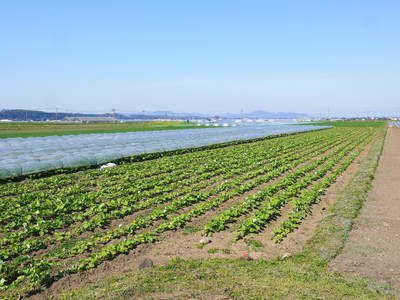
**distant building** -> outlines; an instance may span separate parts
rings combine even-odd
[[[95,123],[112,122],[118,122],[118,119],[117,119],[113,117],[66,117],[65,116],[64,121],[71,122],[91,123]]]

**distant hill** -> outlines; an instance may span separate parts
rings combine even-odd
[[[102,114],[71,113],[59,112],[58,113],[52,112],[48,112],[32,110],[17,109],[13,109],[9,110],[4,109],[0,111],[0,119],[6,119],[16,121],[35,121],[58,120],[62,120],[67,117],[114,117],[120,120],[147,120],[166,119],[164,118],[173,119],[183,119],[198,118],[202,118],[201,114],[195,114],[175,113],[168,111],[161,111],[149,113],[115,114],[115,115],[110,113]]]
[[[70,113],[61,112],[57,113],[32,110],[16,109],[8,110],[4,109],[0,111],[0,119],[7,119],[15,121],[32,121],[61,120],[67,117],[114,117],[120,120],[145,120],[168,119],[194,119],[209,118],[213,115],[198,113],[178,113],[170,111],[160,111],[150,112],[114,114],[109,113],[101,114]],[[282,112],[274,113],[263,111],[253,111],[255,112],[240,114],[224,114],[219,116],[226,118],[236,118],[265,119],[298,119],[309,118],[310,116],[306,114],[289,112]]]
[[[167,117],[172,118],[208,118],[212,116],[208,114],[198,113],[179,113],[171,111],[153,111],[155,112],[150,112],[130,113],[126,113],[127,115],[132,116],[142,115],[146,116],[163,118]]]
[[[260,110],[256,111],[250,113],[238,114],[229,113],[220,115],[219,116],[223,118],[240,118],[245,117],[243,118],[258,119],[295,119],[310,118],[310,116],[306,114],[302,113],[284,112],[280,112],[274,113]],[[178,113],[170,111],[156,111],[154,112],[146,112],[140,113],[149,116],[159,116],[163,117],[167,116],[169,117],[184,118],[209,118],[214,116],[210,114],[194,113]]]
[[[8,110],[4,109],[0,111],[0,119],[7,119],[15,121],[31,121],[29,120],[35,121],[58,120],[62,120],[66,117],[114,117],[112,113],[100,114],[96,114],[74,113],[67,113],[61,112],[57,113],[53,112],[48,112],[32,110],[16,109]],[[115,117],[119,119],[126,119],[127,117],[123,115],[117,114],[116,113]]]

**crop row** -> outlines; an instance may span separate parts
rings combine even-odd
[[[106,177],[107,181],[117,183],[127,178],[124,176],[128,174],[130,179],[138,179],[161,174],[167,174],[180,168],[186,168],[191,162],[195,163],[204,158],[212,159],[215,157],[219,157],[221,153],[229,154],[230,150],[237,151],[249,148],[247,143],[224,148],[220,148],[207,150],[179,155],[167,156],[157,159],[160,164],[156,170],[153,166],[153,161],[146,161],[138,163],[124,163],[119,168],[111,169],[106,171],[92,170],[70,174],[55,175],[47,178],[29,179],[22,185],[17,182],[6,183],[0,186],[0,197],[4,197],[12,195],[21,195],[27,192],[31,193],[37,191],[46,191],[49,189],[56,190],[65,187],[75,186],[78,181],[80,186],[88,186],[92,182],[101,182]],[[264,145],[281,145],[281,141],[292,141],[297,140],[297,134],[277,138],[273,136],[259,139],[260,141],[250,143],[254,147],[261,147]],[[314,136],[317,132],[303,133],[301,137]]]
[[[60,228],[73,222],[81,221],[85,220],[88,216],[99,214],[105,214],[116,209],[122,211],[137,200],[146,199],[150,196],[158,196],[158,193],[147,195],[140,193],[136,195],[131,195],[127,192],[127,196],[109,200],[113,200],[93,203],[92,199],[97,195],[84,194],[78,199],[73,198],[71,201],[75,200],[73,206],[84,206],[94,208],[84,213],[75,214],[71,214],[72,211],[67,209],[64,204],[69,200],[64,198],[62,201],[54,201],[53,206],[49,208],[47,205],[48,200],[39,202],[32,212],[28,213],[24,210],[17,207],[13,216],[13,221],[8,224],[6,228],[16,228],[23,227],[23,233],[20,238],[23,239],[31,235],[41,235],[53,229]],[[193,178],[191,182],[197,182],[220,174],[225,171],[232,174],[243,172],[241,169],[233,169],[229,171],[224,168],[219,168],[202,175],[201,178]],[[252,158],[255,161],[243,160],[239,160],[242,162],[239,166],[247,165],[257,168],[257,163],[261,163],[264,161]],[[6,235],[2,242],[3,246],[8,244],[7,240],[19,235],[18,231]],[[279,157],[276,152],[269,151],[267,151],[270,155],[263,158]],[[169,192],[186,185],[183,184],[178,186],[176,182],[172,189],[168,188]],[[320,142],[319,140],[309,143],[310,145]],[[286,154],[284,150],[280,155]],[[83,227],[89,227],[87,223]]]
[[[70,195],[60,195],[47,197],[45,201],[41,201],[40,197],[30,203],[31,205],[25,205],[17,210],[10,208],[1,220],[1,223],[8,225],[1,230],[15,229],[20,227],[24,224],[33,223],[37,220],[43,219],[48,220],[55,216],[68,215],[75,211],[80,211],[89,207],[99,207],[99,199],[103,199],[100,202],[109,203],[105,200],[110,200],[122,196],[126,197],[131,196],[135,198],[145,198],[155,196],[163,193],[172,191],[179,187],[192,184],[194,182],[222,174],[229,168],[234,169],[243,165],[250,164],[260,163],[268,159],[282,155],[297,148],[281,149],[281,147],[277,149],[270,149],[264,153],[260,154],[256,151],[245,157],[230,157],[230,162],[226,156],[221,158],[219,164],[212,161],[204,167],[204,165],[187,168],[179,173],[172,173],[165,179],[155,178],[149,182],[135,181],[133,187],[131,182],[124,185],[119,185],[117,189],[109,188],[103,189],[98,192],[82,192]],[[113,195],[107,199],[106,195]],[[13,198],[8,200],[13,203]]]
[[[208,222],[204,227],[205,234],[209,235],[211,233],[225,230],[228,223],[233,223],[241,216],[247,214],[259,206],[264,202],[268,200],[279,191],[283,191],[289,195],[295,195],[299,190],[307,185],[320,176],[322,176],[318,171],[314,172],[309,176],[307,174],[317,169],[321,165],[332,158],[329,164],[327,165],[329,170],[336,162],[336,161],[346,155],[356,147],[361,142],[356,140],[351,140],[351,141],[332,152],[312,162],[290,174],[278,183],[269,186],[256,193],[247,198],[241,203],[232,206]]]
[[[329,172],[336,173],[340,170],[344,170],[359,154],[364,148],[366,144],[370,141],[371,137],[370,136],[361,140],[355,145],[351,147],[350,151],[360,144],[363,145],[358,149],[338,167],[333,172],[332,170],[348,155],[348,151],[342,153],[336,156],[316,172],[308,174],[298,182],[274,197],[269,198],[267,202],[255,213],[240,224],[237,234],[237,238],[242,238],[248,234],[262,231],[268,222],[272,220],[280,214],[280,208],[288,203],[290,199],[294,198],[293,203],[298,203],[298,199],[302,199],[302,196],[295,198],[299,193],[308,194],[308,190],[305,189],[314,183],[314,181],[320,182],[321,179],[325,180],[324,176]],[[312,189],[313,189],[319,184],[315,184]],[[331,176],[330,174],[327,178]]]
[[[169,172],[165,173],[160,170],[166,165],[163,160],[157,161],[159,173],[155,175],[154,166],[151,170],[155,178],[149,178],[144,170],[140,172],[130,172],[125,165],[118,167],[119,172],[124,172],[124,176],[119,176],[120,180],[114,180],[115,175],[111,175],[114,170],[106,170],[102,174],[110,176],[99,181],[94,179],[85,181],[81,177],[76,185],[63,189],[54,191],[50,194],[46,191],[26,193],[21,193],[16,197],[12,198],[7,201],[0,201],[3,210],[8,212],[7,217],[14,207],[9,207],[10,202],[21,210],[26,211],[36,211],[43,208],[47,204],[49,209],[56,210],[52,205],[62,199],[64,204],[69,199],[75,203],[76,197],[84,193],[89,194],[94,198],[104,197],[107,194],[117,198],[118,193],[127,193],[131,188],[133,193],[136,191],[143,193],[147,190],[157,190],[153,183],[165,184],[171,181],[171,177],[177,180],[180,175],[182,179],[211,170],[225,167],[230,167],[232,160],[240,162],[248,156],[260,154],[267,148],[278,153],[303,146],[306,139],[300,140],[294,140],[293,142],[273,143],[270,141],[263,143],[259,142],[253,147],[252,151],[239,151],[236,149],[231,151],[227,151],[216,158],[212,156],[205,156],[194,161],[189,155],[185,155],[181,160],[185,163],[173,164],[176,169],[171,171],[170,162],[166,162],[169,168]],[[0,220],[2,223],[7,222],[9,219]],[[308,139],[314,137],[307,135]],[[92,189],[96,192],[89,193]],[[76,209],[81,208],[77,204]],[[176,165],[180,165],[179,169]],[[91,189],[87,188],[90,185]]]
[[[273,239],[278,242],[281,242],[289,233],[293,232],[306,217],[311,214],[311,208],[313,204],[317,203],[325,192],[328,187],[336,181],[336,180],[359,155],[364,148],[361,148],[342,163],[343,164],[325,177],[323,178],[309,190],[305,190],[300,196],[292,201],[293,206],[293,210],[290,212],[288,214],[287,220],[283,221],[279,227],[274,230],[274,235]]]
[[[332,147],[332,143],[323,147],[319,145],[318,149],[314,148],[307,153],[301,153],[293,156],[278,160],[271,164],[240,176],[231,181],[226,181],[222,184],[210,190],[205,191],[201,193],[190,194],[180,199],[174,201],[169,205],[155,209],[148,215],[144,217],[139,217],[129,224],[112,230],[110,230],[103,234],[97,234],[96,237],[90,240],[83,241],[74,248],[72,249],[68,249],[68,256],[82,253],[90,249],[99,243],[104,244],[114,239],[119,238],[125,235],[132,234],[139,229],[142,229],[151,225],[156,221],[166,217],[173,213],[178,213],[180,209],[201,201],[205,201],[211,197],[215,196],[224,191],[241,186],[244,187],[246,186],[245,182],[263,174],[267,174],[258,178],[255,182],[257,184],[266,180],[272,176],[276,176],[277,173],[282,173],[282,171],[303,161],[315,155],[319,151],[325,151],[331,147]],[[131,207],[132,213],[135,207]],[[254,187],[251,184],[248,188]],[[293,165],[289,164],[294,161]],[[159,205],[161,202],[157,202]]]
[[[122,229],[126,231],[125,234],[131,232],[134,227],[142,227],[147,223],[154,222],[154,219],[160,219],[164,217],[169,213],[177,212],[182,207],[184,207],[205,199],[213,194],[223,190],[227,188],[227,183],[221,185],[216,189],[210,191],[201,198],[190,195],[181,199],[176,200],[165,210],[166,208],[153,211],[152,217],[141,221],[135,220],[135,223]],[[42,260],[35,263],[35,259],[34,260],[27,256],[23,257],[19,257],[10,265],[6,268],[12,272],[7,272],[9,282],[13,278],[19,278],[20,281],[26,272],[26,270],[32,270],[31,274],[36,274],[37,268],[32,267],[32,264],[42,267],[44,262]],[[260,184],[267,179],[263,177],[251,184],[244,185],[241,183],[248,178],[243,178],[234,182],[234,186],[239,186],[238,190],[234,193],[230,195],[231,197],[244,192]],[[270,178],[274,178],[284,171],[289,170],[292,166],[285,161],[280,162],[286,166],[282,169],[273,171],[274,173],[266,175]],[[85,244],[78,245],[86,251],[91,242],[86,242],[86,246]],[[322,150],[319,151],[322,153],[331,147],[334,144],[331,142]],[[22,263],[26,266],[17,271],[17,265]],[[230,194],[226,193],[219,199],[227,200],[226,196]],[[308,157],[296,162],[298,164],[308,159]],[[271,165],[271,170],[276,169],[277,165]],[[316,153],[312,153],[309,157],[316,155]],[[116,238],[115,234],[111,237]]]
[[[156,241],[161,233],[179,228],[196,218],[231,200],[238,199],[248,192],[252,194],[243,202],[233,206],[205,225],[206,232],[210,233],[225,229],[227,224],[256,209],[261,212],[272,199],[281,199],[280,208],[292,197],[300,195],[299,199],[304,199],[302,190],[315,182],[315,186],[336,171],[336,165],[358,147],[371,141],[373,132],[363,129],[330,129],[323,132],[310,133],[268,141],[264,141],[221,149],[204,151],[215,154],[211,159],[199,153],[182,155],[180,166],[169,173],[157,174],[155,163],[143,179],[133,179],[129,182],[130,168],[126,165],[113,175],[110,181],[103,177],[108,173],[102,172],[100,186],[105,188],[99,192],[84,188],[96,185],[88,181],[75,190],[55,191],[60,195],[67,195],[69,206],[64,206],[50,197],[49,201],[57,203],[48,203],[34,192],[36,200],[29,199],[26,203],[37,203],[26,211],[17,206],[8,208],[17,217],[14,224],[6,220],[1,235],[0,286],[9,289],[32,290],[65,276],[95,267],[104,261],[109,260],[142,244]],[[308,202],[302,201],[302,208],[298,206],[289,219],[294,229],[299,216],[306,216]],[[146,210],[146,214],[135,217],[127,223],[122,218]],[[16,203],[23,204],[22,197],[17,198]],[[277,183],[266,185],[274,179],[279,179]],[[254,189],[262,186],[261,191],[253,193]],[[92,234],[81,235],[87,231],[96,231]],[[47,251],[34,252],[50,246]],[[69,239],[75,240],[72,245],[67,243]],[[169,164],[163,171],[173,168]],[[35,207],[40,212],[33,215]],[[29,198],[29,191],[22,196]],[[115,225],[107,228],[113,220]],[[63,232],[56,229],[68,228]],[[358,149],[351,157],[356,157]],[[78,255],[84,258],[75,260]],[[188,168],[182,167],[189,162]],[[15,197],[8,197],[11,202]],[[129,183],[136,186],[129,187]]]
[[[117,200],[107,203],[107,206],[99,205],[94,213],[95,217],[89,221],[87,221],[72,227],[70,231],[65,234],[56,235],[53,239],[59,240],[67,238],[71,238],[70,232],[81,232],[87,230],[92,230],[107,223],[112,220],[131,214],[137,211],[170,201],[183,191],[181,190],[174,193],[160,197],[146,199],[145,201],[133,202],[131,198],[125,200],[126,202],[117,201]],[[43,239],[43,238],[34,240],[30,239],[26,239],[29,233],[33,231],[36,227],[31,227],[27,230],[22,232],[15,232],[6,236],[2,241],[4,245],[8,244],[13,245],[6,250],[8,251],[3,251],[3,257],[7,258],[14,255],[10,253],[28,253],[34,250],[41,249],[49,242],[49,238]],[[279,166],[307,155],[314,155],[315,149],[311,149],[306,152],[297,152],[295,155],[291,154],[287,154],[281,157],[281,159],[263,167],[256,165],[256,169],[243,177],[248,180],[263,173],[270,171]],[[236,174],[241,174],[250,171],[246,168],[238,169],[234,172],[228,173],[229,175],[224,177],[226,180]],[[39,230],[51,230],[51,222],[45,222]],[[197,184],[196,189],[205,188],[209,182]],[[326,148],[331,147],[333,142],[330,142]],[[196,192],[193,188],[186,192]],[[23,240],[23,244],[16,243]],[[322,147],[321,144],[316,147]],[[71,215],[75,217],[80,215]],[[109,209],[110,207],[116,209]],[[64,223],[66,222],[64,218]]]
[[[198,203],[190,210],[188,212],[169,217],[163,222],[150,231],[128,237],[115,244],[111,244],[92,254],[87,258],[82,259],[75,265],[68,269],[60,271],[56,277],[62,276],[95,267],[103,261],[111,259],[120,254],[125,253],[143,243],[150,243],[156,241],[159,234],[170,230],[174,230],[182,227],[193,219],[219,206],[233,197],[241,195],[247,190],[246,188],[238,187],[237,190],[227,192],[220,196],[220,197],[209,200],[203,203]]]
[[[181,199],[176,200],[166,207],[155,210],[148,216],[144,218],[135,219],[132,223],[127,226],[109,231],[103,235],[98,235],[92,240],[86,240],[76,244],[75,247],[68,249],[68,254],[69,256],[82,253],[88,250],[96,244],[100,242],[103,243],[110,241],[112,239],[117,238],[123,235],[131,233],[147,224],[150,224],[156,220],[164,217],[173,212],[176,212],[179,208],[206,198],[232,187],[243,184],[243,180],[248,180],[256,176],[266,172],[270,172],[275,169],[280,165],[286,164],[283,170],[287,170],[291,166],[287,164],[291,160],[297,159],[303,154],[301,153],[294,157],[275,162],[267,167],[259,169],[244,176],[242,176],[230,183],[226,182],[217,187],[212,190],[202,194],[189,195]],[[17,253],[20,251],[24,251],[28,252],[35,244],[30,241],[29,248],[15,248],[15,244],[10,248],[16,250],[12,253]],[[316,155],[315,149],[309,153],[308,157],[303,157],[301,161],[296,164]],[[325,151],[334,145],[334,143],[330,141],[320,152]],[[261,182],[266,179],[262,177],[257,182]],[[70,235],[66,235],[65,238],[70,238]],[[9,251],[7,255],[11,255],[11,253]],[[17,261],[21,261],[20,257]],[[23,246],[27,245],[25,242]],[[279,174],[276,171],[275,174]],[[12,267],[15,269],[15,265]]]

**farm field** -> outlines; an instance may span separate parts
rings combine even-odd
[[[237,258],[243,249],[234,246],[241,243],[254,252],[264,244],[259,241],[267,236],[272,244],[282,245],[304,225],[335,182],[342,180],[346,173],[372,149],[378,149],[385,131],[384,123],[373,127],[368,123],[364,126],[341,126],[329,129],[274,138],[216,149],[163,157],[142,162],[128,163],[107,170],[90,170],[2,184],[0,188],[0,281],[1,293],[9,297],[20,295],[55,295],[74,288],[74,284],[89,276],[107,278],[106,274],[122,275],[109,270],[114,262],[136,261],[142,252],[152,253],[155,260],[158,252],[174,258],[167,250],[174,245],[162,246],[166,240],[180,241],[175,247],[186,247],[186,258],[191,258],[191,253],[200,258],[208,258],[216,253],[222,258]],[[199,243],[200,237],[209,237],[212,243]],[[174,264],[188,267],[177,259]],[[294,252],[290,247],[284,250]],[[245,261],[250,253],[245,253]]]
[[[56,136],[98,133],[109,133],[126,132],[143,131],[166,130],[185,129],[202,128],[196,124],[177,121],[151,121],[147,122],[137,122],[115,123],[60,123],[50,122],[52,123],[24,122],[0,123],[0,138],[31,137]]]
[[[333,126],[338,127],[382,127],[384,126],[386,121],[370,120],[346,120],[344,121],[327,121],[313,122],[310,124],[317,125]],[[311,123],[302,123],[306,125]]]

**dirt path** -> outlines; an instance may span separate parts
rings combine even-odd
[[[342,253],[332,262],[332,268],[351,277],[361,276],[366,277],[382,282],[390,284],[397,288],[400,288],[400,259],[399,255],[400,251],[400,128],[389,128],[388,131],[383,151],[369,197],[369,201],[365,203],[358,218],[356,220],[353,229],[349,235],[349,239]]]

